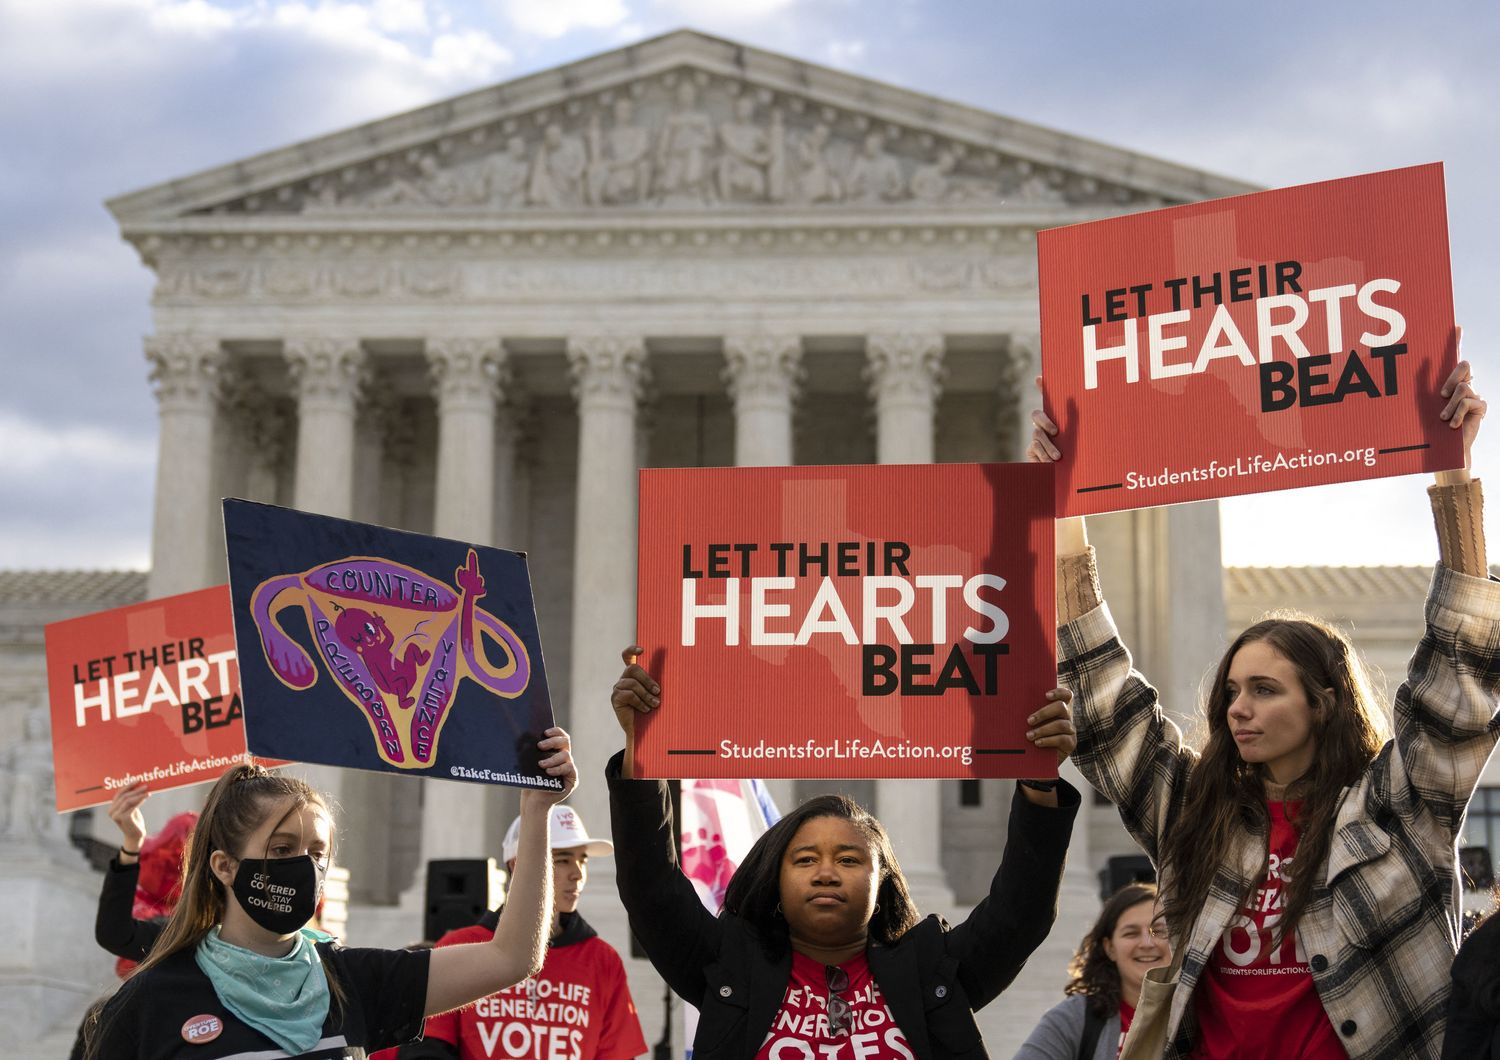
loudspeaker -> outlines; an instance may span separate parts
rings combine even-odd
[[[1464,846],[1459,849],[1459,865],[1464,888],[1471,891],[1482,891],[1492,889],[1495,885],[1494,864],[1488,846]]]
[[[1143,855],[1128,855],[1108,857],[1105,867],[1099,873],[1101,900],[1106,900],[1121,888],[1132,883],[1146,883],[1155,882],[1156,874],[1149,858]]]
[[[449,930],[472,925],[503,899],[499,869],[494,858],[435,860],[427,862],[423,930],[424,941],[435,942]]]

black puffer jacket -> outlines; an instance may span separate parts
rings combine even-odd
[[[1012,805],[1006,849],[988,895],[963,923],[951,927],[938,916],[928,916],[892,946],[871,945],[867,952],[871,973],[917,1060],[984,1060],[988,1055],[972,1012],[995,998],[1015,977],[1053,924],[1065,855],[1079,801],[1078,791],[1062,782],[1059,808],[1039,807],[1018,793]],[[679,871],[673,839],[677,831],[666,783],[622,779],[619,754],[607,766],[618,887],[633,929],[656,969],[680,997],[699,1008],[700,1018],[694,1044],[694,1060],[753,1060],[783,1001],[792,965],[789,949],[776,958],[751,923],[731,914],[714,918],[703,908],[689,880]]]
[[[1452,965],[1452,991],[1450,996],[1442,1055],[1443,1060],[1500,1060],[1500,914],[1493,913],[1465,939]]]

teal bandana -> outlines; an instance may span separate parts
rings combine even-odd
[[[305,1053],[320,1041],[331,1002],[327,980],[314,940],[325,940],[329,937],[309,930],[296,934],[293,949],[284,957],[268,957],[223,941],[217,925],[199,943],[195,953],[197,966],[208,976],[219,999],[231,1013],[293,1055]]]

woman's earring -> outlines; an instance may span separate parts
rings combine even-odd
[[[880,904],[877,902],[873,908],[872,915],[878,914],[881,908]]]
[[[779,900],[774,907],[774,915],[779,918],[784,918],[784,914],[781,903]]]

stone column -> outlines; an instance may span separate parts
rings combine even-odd
[[[1022,461],[1033,429],[1029,413],[1040,406],[1040,393],[1033,382],[1040,370],[1040,348],[1038,335],[1032,334],[1012,334],[1001,361],[1002,379],[997,402],[997,430],[1000,441],[1000,459],[1004,461]]]
[[[243,437],[250,447],[245,477],[246,498],[264,503],[278,503],[282,478],[288,453],[291,424],[282,407],[265,392],[258,391],[241,406]]]
[[[637,526],[637,405],[648,382],[644,343],[639,337],[604,335],[569,338],[567,348],[579,412],[576,524],[581,529],[576,538],[573,579],[570,729],[578,738],[574,748],[582,782],[576,801],[589,829],[603,831],[609,816],[601,771],[608,756],[619,744],[607,698],[622,666],[618,651],[635,637]],[[601,871],[613,874],[609,859],[601,859]]]
[[[522,467],[530,463],[529,451],[535,447],[528,441],[529,397],[512,379],[508,379],[496,410],[494,456],[493,541],[501,548],[524,552],[528,550],[527,530],[529,523],[529,475]],[[502,839],[511,821],[519,812],[520,789],[499,785],[489,785],[485,791],[483,829],[489,848],[498,859]]]
[[[348,519],[354,517],[356,416],[370,370],[358,339],[320,336],[287,339],[284,350],[298,400],[298,430],[294,478],[294,505],[295,509]],[[344,806],[346,771],[335,767],[311,765],[301,768],[307,782],[333,799],[342,819],[355,823],[358,814],[352,805]]]
[[[496,405],[505,376],[502,346],[498,339],[467,336],[450,336],[428,339],[427,352],[438,408],[437,485],[434,524],[434,535],[472,543],[489,544],[493,538]],[[485,785],[427,778],[423,779],[421,863],[436,859],[499,855],[499,850],[485,850]],[[425,873],[418,871],[418,882],[425,880]]]
[[[1082,804],[1074,824],[1059,899],[1058,920],[1031,960],[1030,967],[1060,972],[1067,967],[1078,942],[1091,925],[1100,907],[1097,868],[1091,847],[1092,790],[1070,760],[1059,771],[1082,794]],[[1030,410],[1040,407],[1040,394],[1033,381],[1040,370],[1040,342],[1035,332],[1012,333],[1005,355],[997,427],[1001,440],[1002,459],[1022,460],[1032,432]],[[1042,974],[1020,977],[985,1014],[990,1020],[984,1026],[986,1038],[1008,1053],[1018,1048],[1028,1032],[1035,1013],[1056,1003],[1058,983]],[[1090,519],[1091,532],[1097,520]]]
[[[805,373],[801,362],[802,344],[799,336],[780,334],[738,334],[724,337],[725,367],[724,377],[735,411],[735,458],[737,466],[784,466],[793,464],[793,411]]]
[[[877,453],[880,464],[932,463],[934,457],[936,404],[942,388],[944,343],[941,335],[933,331],[868,335],[866,342],[867,363],[865,373],[877,414]],[[954,898],[941,865],[942,813],[940,782],[933,780],[880,780],[876,786],[877,813],[891,834],[920,910],[948,914],[954,906]]]
[[[403,415],[402,403],[389,386],[381,386],[372,374],[371,384],[360,403],[355,428],[354,480],[352,510],[354,519],[389,526],[403,526],[407,521],[396,504],[395,511],[388,513],[389,501],[400,497],[401,489],[391,491],[386,488],[387,477],[400,461],[391,446],[392,438],[409,419]]]
[[[499,547],[521,551],[527,550],[526,529],[529,522],[528,477],[522,466],[529,462],[528,454],[533,447],[528,442],[530,397],[513,381],[507,381],[502,401],[496,408],[493,457],[493,539]]]
[[[801,361],[802,345],[800,335],[747,333],[727,335],[724,340],[725,367],[724,379],[735,410],[735,461],[737,466],[788,466],[794,464],[793,413],[805,372]],[[767,780],[767,787],[783,814],[796,805],[795,780]]]
[[[579,790],[572,798],[592,835],[609,834],[608,800],[602,773],[606,760],[622,743],[607,699],[622,666],[618,650],[634,640],[637,539],[637,408],[649,382],[643,338],[611,335],[569,337],[567,347],[579,417],[575,551],[573,568],[572,647],[568,728],[575,738],[574,752],[580,776]],[[623,954],[629,954],[629,924],[616,892],[614,857],[600,857],[590,860],[587,901],[590,921],[603,938]],[[627,962],[633,985],[640,989],[642,962]],[[635,995],[648,1008],[654,1005],[654,989]]]
[[[925,332],[903,332],[871,335],[866,338],[867,363],[864,373],[877,414],[877,461],[883,464],[933,462],[935,441],[934,420],[943,377],[943,340],[941,334]]]
[[[436,535],[485,544],[492,542],[494,530],[496,404],[507,376],[503,352],[499,339],[451,336],[428,339],[427,351],[438,407],[437,497],[434,526]]]
[[[214,585],[215,541],[222,552],[221,516],[214,487],[212,458],[217,416],[227,371],[227,358],[218,339],[206,335],[181,333],[150,336],[144,345],[159,406],[160,431],[148,597],[156,598]]]
[[[357,339],[319,336],[287,339],[285,352],[298,398],[298,438],[295,465],[294,506],[301,510],[345,518],[353,517],[356,413],[369,372],[364,352]]]

